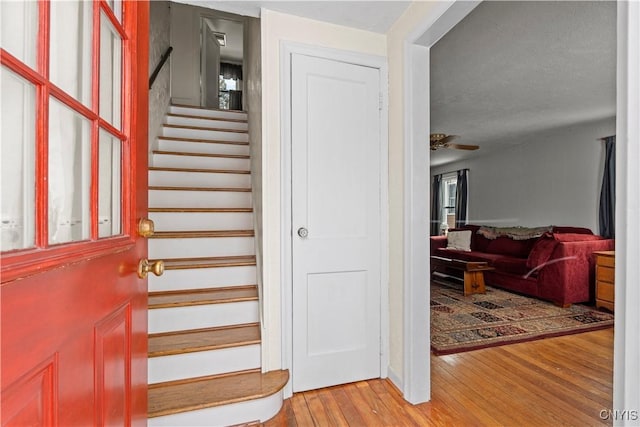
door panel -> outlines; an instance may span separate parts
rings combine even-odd
[[[292,223],[294,228],[293,253],[293,391],[301,391],[380,376],[380,270],[381,252],[380,195],[380,150],[379,73],[377,69],[302,55],[292,55]],[[295,234],[300,227],[308,230],[307,236]]]
[[[28,196],[9,200],[8,210],[3,197],[2,222],[14,217],[34,226],[22,233],[21,244],[5,245],[8,234],[2,229],[2,281],[0,289],[1,319],[1,426],[29,426],[146,425],[147,282],[137,277],[137,263],[147,255],[147,242],[136,235],[136,221],[147,214],[147,51],[148,3],[132,1],[121,3],[122,11],[111,11],[107,2],[67,2],[63,5],[44,1],[27,3],[37,6],[37,62],[24,61],[7,49],[15,49],[11,41],[5,46],[4,27],[1,56],[3,79],[9,72],[35,87],[35,101],[20,100],[22,111],[32,111],[2,134],[2,160],[10,152],[23,166],[2,174],[2,190],[14,181]],[[119,42],[101,43],[100,19],[107,19]],[[24,10],[1,1],[3,26],[8,13],[26,14]],[[15,109],[14,98],[7,98],[2,90],[2,115]],[[100,59],[108,53],[110,74],[105,77]],[[108,79],[107,104],[101,97],[104,78]],[[116,19],[121,12],[122,24]]]
[[[54,378],[58,377],[56,360],[54,356],[49,360],[45,361],[3,392],[3,425],[19,427],[28,426],[43,426],[54,425],[54,419],[58,419],[53,415],[57,404],[54,392]]]

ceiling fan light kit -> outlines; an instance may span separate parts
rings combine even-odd
[[[430,150],[436,150],[442,148],[449,148],[467,150],[475,150],[480,147],[476,145],[452,144],[449,142],[458,138],[458,135],[448,135],[441,133],[434,133],[430,135]]]

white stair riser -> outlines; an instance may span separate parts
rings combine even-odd
[[[248,145],[241,145],[217,143],[207,143],[159,139],[159,150],[164,151],[174,151],[194,153],[217,154],[248,155],[250,154],[250,149]]]
[[[223,207],[246,208],[251,207],[251,193],[247,192],[219,191],[202,191],[168,190],[149,190],[149,207],[183,207],[206,208],[219,208]]]
[[[151,259],[207,257],[237,256],[246,255],[250,256],[255,254],[254,241],[254,237],[208,237],[204,238],[166,238],[150,239],[148,252]]]
[[[225,212],[221,213],[195,212],[184,213],[180,212],[151,212],[149,215],[150,219],[154,221],[156,230],[160,231],[165,230],[185,231],[192,230],[210,230],[214,228],[217,230],[237,230],[241,229],[245,230],[253,228],[253,215],[249,212]]]
[[[212,186],[230,188],[247,188],[251,186],[251,177],[249,174],[189,172],[162,171],[153,170],[149,172],[149,185],[154,186],[175,186],[198,187],[203,187]]]
[[[166,136],[184,138],[203,139],[221,141],[227,141],[248,142],[248,133],[217,131],[183,128],[163,127],[162,136]]]
[[[235,347],[157,357],[149,357],[148,362],[148,383],[151,384],[182,379],[198,377],[259,368],[261,363],[260,344],[254,344]]]
[[[236,112],[220,110],[210,110],[195,108],[184,107],[174,106],[170,106],[169,111],[171,114],[175,114],[197,116],[211,118],[223,118],[230,119],[247,120],[247,114],[245,113]]]
[[[167,116],[165,122],[167,124],[186,126],[191,126],[212,128],[221,129],[248,130],[248,124],[245,122],[240,122],[221,120],[213,120],[209,118],[197,118],[189,117]]]
[[[150,275],[148,280],[149,292],[156,292],[186,289],[201,289],[234,286],[252,285],[256,283],[256,266],[252,265],[245,266],[206,268],[175,270],[166,270],[161,277]]]
[[[158,167],[200,168],[213,169],[238,170],[246,171],[250,170],[250,159],[244,159],[212,157],[189,156],[162,154],[153,154],[153,166]]]
[[[281,391],[263,398],[198,410],[158,417],[148,419],[148,427],[173,427],[180,426],[184,427],[199,426],[216,427],[223,426],[227,426],[257,421],[264,422],[275,416],[279,411],[282,406],[283,400],[283,392]]]
[[[148,310],[148,333],[154,333],[167,332],[223,326],[259,322],[258,301],[244,301],[242,302],[226,303],[153,309]]]

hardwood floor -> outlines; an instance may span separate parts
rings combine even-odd
[[[612,405],[613,329],[598,331],[443,356],[432,356],[432,402],[413,406],[404,401],[396,388],[387,380],[372,380],[295,394],[286,401],[280,413],[263,425],[267,427],[294,426],[556,426],[583,426],[612,425],[612,421],[600,419],[600,411],[610,409]]]

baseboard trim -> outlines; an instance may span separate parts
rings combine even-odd
[[[403,384],[402,379],[401,381],[402,376],[397,374],[391,366],[389,366],[387,372],[387,377],[391,382],[400,392],[404,397],[404,391]]]

